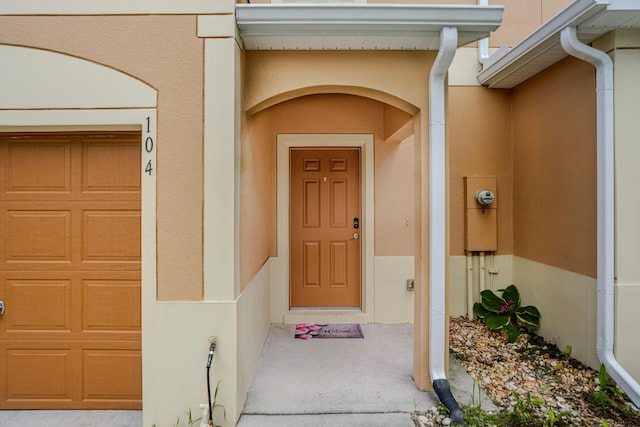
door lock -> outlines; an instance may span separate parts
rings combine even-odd
[[[0,315],[4,314],[5,307],[4,305],[4,301],[0,301]]]

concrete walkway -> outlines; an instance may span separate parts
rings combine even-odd
[[[434,393],[419,391],[412,379],[413,361],[413,326],[408,324],[392,325],[362,324],[365,339],[312,339],[308,341],[294,339],[294,325],[272,325],[259,365],[254,377],[238,427],[271,426],[288,427],[357,426],[384,426],[413,427],[411,415],[415,410],[424,411],[436,405],[438,400]],[[461,403],[468,403],[472,400],[473,380],[456,362],[452,361],[450,383],[456,399]],[[485,397],[482,408],[491,408],[492,403]]]
[[[128,410],[0,410],[0,426],[5,427],[138,427],[142,426],[142,411]]]

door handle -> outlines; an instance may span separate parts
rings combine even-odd
[[[353,234],[353,238],[356,240],[358,240],[360,236],[359,237],[359,232],[358,234],[357,232]]]
[[[4,314],[5,307],[4,305],[4,301],[0,301],[0,315]]]

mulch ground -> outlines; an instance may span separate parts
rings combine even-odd
[[[612,426],[640,426],[640,413],[633,405],[617,396],[599,385],[599,373],[570,357],[569,348],[564,352],[535,334],[523,331],[516,343],[508,343],[502,331],[491,331],[481,321],[456,318],[450,321],[450,349],[452,354],[502,411],[502,416],[526,407],[533,416],[523,424],[521,417],[502,417],[499,425]],[[422,413],[417,425],[424,426],[449,425],[450,420],[434,409]],[[551,422],[550,413],[556,416],[565,413],[560,419]]]

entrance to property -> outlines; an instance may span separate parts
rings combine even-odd
[[[361,251],[360,148],[290,148],[290,307],[361,307]]]
[[[0,298],[4,303],[4,314],[0,315],[0,400],[1,409],[141,409],[141,173],[141,137],[139,132],[48,133],[0,134]]]

